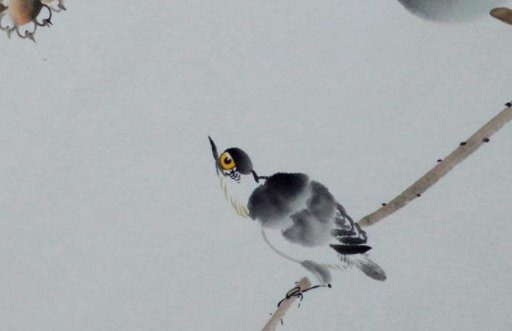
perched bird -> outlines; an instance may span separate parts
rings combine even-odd
[[[418,16],[428,20],[443,22],[454,22],[467,21],[487,14],[494,8],[506,4],[508,0],[398,0],[404,7],[412,13]]]
[[[259,176],[254,169],[250,157],[242,150],[235,147],[227,149],[219,155],[215,144],[209,136],[211,148],[215,162],[215,170],[220,179],[222,191],[237,213],[242,217],[253,219],[259,223],[264,240],[276,253],[289,260],[298,263],[315,275],[321,284],[330,284],[332,277],[330,271],[334,269],[344,269],[355,266],[371,278],[382,281],[386,279],[385,271],[370,259],[366,253],[372,248],[367,245],[367,235],[352,219],[325,186],[302,173],[276,173],[270,176]],[[277,238],[289,250],[285,253],[270,243],[267,233]],[[244,198],[233,192],[242,192],[241,187],[249,188]]]

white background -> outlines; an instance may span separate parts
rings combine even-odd
[[[237,145],[249,153],[258,172],[303,171],[326,185],[354,217],[358,219],[398,194],[499,111],[512,97],[512,28],[486,15],[470,22],[451,25],[424,21],[406,11],[397,1],[264,1],[88,1],[67,1],[68,12],[55,15],[53,28],[38,30],[37,43],[0,37],[0,330],[259,330],[292,283],[308,273],[271,252],[261,239],[257,224],[238,218],[220,193],[207,138],[211,134],[220,149]],[[386,271],[389,279],[381,284],[354,270],[334,274],[333,288],[313,291],[286,316],[282,330],[512,330],[511,240],[512,130],[510,124],[421,198],[369,229],[373,257]]]

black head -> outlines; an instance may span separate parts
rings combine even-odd
[[[258,182],[258,177],[253,169],[252,161],[251,160],[247,153],[245,153],[242,149],[234,147],[226,149],[219,157],[216,146],[212,139],[209,137],[210,142],[214,159],[216,163],[216,170],[219,175],[219,171],[223,175],[231,178],[237,181],[240,181],[242,175],[253,175],[254,179]]]

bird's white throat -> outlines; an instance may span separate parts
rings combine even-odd
[[[244,191],[243,188],[246,185],[243,185],[223,176],[224,175],[219,175],[221,191],[222,191],[226,199],[231,205],[234,209],[237,214],[244,218],[249,218],[250,214],[245,201],[248,201],[249,194],[239,194]],[[238,194],[233,194],[233,191],[242,191]],[[245,200],[240,198],[243,196],[248,196]]]

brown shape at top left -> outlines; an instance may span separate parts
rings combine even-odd
[[[52,14],[66,9],[64,5],[64,0],[0,0],[0,29],[6,32],[9,39],[14,31],[18,37],[25,39],[29,39],[35,42],[34,36],[38,27],[47,27],[52,25]]]

